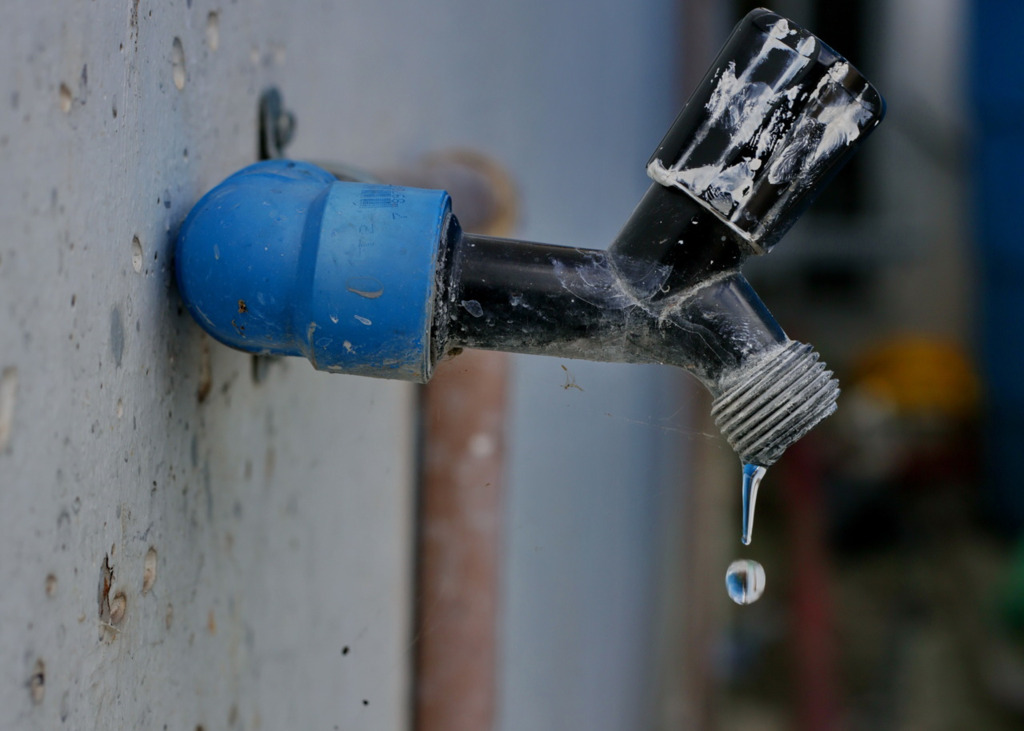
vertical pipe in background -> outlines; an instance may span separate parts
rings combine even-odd
[[[1024,89],[1019,81],[1024,67],[1020,52],[1020,30],[1024,21],[1024,5],[1003,0],[977,0],[969,5],[969,97],[972,101],[973,145],[973,232],[978,283],[978,316],[976,337],[984,380],[991,396],[986,402],[984,430],[987,474],[981,485],[989,519],[1012,537],[1024,531],[1024,497],[1017,468],[1024,431],[1024,346],[1016,333],[1024,313],[1024,298],[1020,285],[1024,267],[1024,249],[1020,244],[1020,212],[1024,206],[1024,190],[1020,173],[1024,160]]]
[[[837,676],[837,651],[835,645],[835,621],[831,602],[826,534],[823,476],[813,437],[802,440],[787,452],[787,459],[780,462],[785,484],[789,519],[787,526],[790,542],[790,560],[793,567],[793,586],[790,613],[794,643],[794,680],[797,727],[801,731],[825,731],[836,728],[840,718],[840,694]]]
[[[510,359],[503,353],[468,351],[439,365],[430,383],[423,389],[421,402],[422,452],[418,515],[413,728],[417,731],[488,731],[493,727],[496,709],[497,632],[501,559],[502,487],[504,476],[507,385]],[[449,190],[455,213],[466,230],[496,236],[509,236],[517,219],[518,199],[512,178],[504,167],[486,155],[469,149],[450,149],[427,155],[415,163],[378,176],[391,183]]]
[[[424,433],[419,519],[417,620],[414,641],[416,682],[414,717],[415,731],[486,731],[493,727],[496,703],[497,620],[500,559],[501,487],[503,477],[506,387],[509,358],[500,353],[469,351],[442,365],[423,393],[422,413]]]

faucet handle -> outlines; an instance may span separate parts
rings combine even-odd
[[[796,221],[822,187],[884,116],[885,104],[880,94],[851,64],[814,35],[771,11],[760,9],[750,12],[736,27],[712,67],[673,124],[647,165],[648,176],[663,186],[683,190],[716,215],[758,254],[768,251]]]

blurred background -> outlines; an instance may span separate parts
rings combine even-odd
[[[1023,3],[1013,0],[778,0],[768,5],[832,44],[886,95],[889,116],[772,254],[746,263],[745,274],[791,338],[813,344],[843,384],[838,411],[769,469],[761,487],[752,546],[740,545],[740,463],[709,420],[710,396],[679,369],[468,352],[443,363],[429,386],[314,372],[303,359],[268,359],[221,348],[188,317],[173,281],[175,231],[203,192],[259,157],[261,95],[276,87],[297,124],[285,154],[399,182],[449,189],[467,230],[570,246],[605,248],[649,186],[644,165],[738,20],[756,4],[742,0],[453,0],[16,2],[0,31],[0,170],[0,283],[0,726],[7,728],[315,728],[436,731],[648,730],[758,731],[1004,729],[1024,728],[1024,493],[1015,465],[1024,432],[1023,247],[1017,232],[1024,165]],[[762,562],[768,579],[760,602],[739,608],[725,594],[725,567],[740,557]]]
[[[748,262],[745,273],[791,337],[814,344],[843,383],[840,410],[770,469],[762,487],[753,546],[739,545],[739,465],[706,416],[710,398],[686,378],[663,369],[513,357],[508,372],[503,464],[494,465],[502,518],[488,540],[495,549],[495,675],[435,697],[457,717],[463,699],[492,690],[494,728],[681,729],[1012,729],[1024,724],[1024,494],[1014,468],[1024,425],[1020,381],[1024,352],[1013,332],[1024,319],[1023,250],[1016,234],[1024,106],[1015,52],[1024,6],[1000,0],[777,0],[770,8],[810,29],[854,63],[887,96],[889,116],[772,255]],[[545,6],[524,67],[515,58],[502,92],[516,98],[527,85],[531,107],[515,117],[516,132],[480,140],[481,147],[506,165],[519,191],[518,236],[557,243],[601,247],[611,240],[646,186],[642,165],[736,21],[762,2],[692,0],[647,0],[631,4],[628,24],[609,7]],[[767,591],[753,607],[734,607],[723,592],[724,567],[739,557],[756,558],[767,568]],[[555,146],[551,154],[523,141],[533,133]],[[452,728],[453,718],[433,725],[421,714],[422,728]],[[442,619],[420,624],[422,643]],[[421,682],[438,669],[420,664]],[[438,652],[431,663],[458,662]],[[437,417],[428,400],[424,423]]]

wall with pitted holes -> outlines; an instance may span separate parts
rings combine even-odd
[[[678,107],[669,83],[674,31],[667,2],[567,4],[533,1],[489,7],[474,0],[333,2],[252,0],[8,0],[0,30],[0,729],[401,729],[409,724],[416,390],[406,384],[316,373],[304,359],[258,361],[212,342],[184,312],[172,279],[172,236],[194,202],[221,179],[257,158],[257,98],[267,86],[278,86],[298,121],[292,156],[392,169],[422,153],[456,145],[480,148],[505,164],[522,187],[523,235],[556,243],[601,247],[627,217],[646,185],[642,166]],[[653,525],[663,511],[651,449],[679,408],[661,371],[527,359],[515,381],[516,459],[508,501],[502,724],[511,729],[534,717],[583,728],[587,719],[637,718],[646,692],[610,693],[649,661],[649,608],[657,578]],[[580,588],[607,587],[618,599],[562,592],[552,614],[552,571]],[[607,670],[574,687],[572,656]],[[552,635],[571,636],[574,649],[549,657]],[[565,455],[578,455],[584,472],[573,469]],[[533,407],[554,411],[529,422]]]
[[[301,41],[318,27],[344,28],[347,4],[328,4],[305,16],[289,3],[67,1],[6,5],[0,40],[0,429],[0,729],[198,728],[401,728],[407,715],[411,600],[412,388],[403,384],[315,373],[305,360],[262,362],[214,343],[184,313],[172,279],[172,237],[190,206],[219,179],[255,159],[257,94],[270,83],[289,90],[288,75],[319,95],[357,74],[323,37]],[[384,130],[361,138],[368,151],[387,149],[396,138]],[[334,141],[322,134],[307,142],[328,153]]]

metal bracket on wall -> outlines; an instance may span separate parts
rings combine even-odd
[[[294,135],[295,125],[295,117],[293,113],[285,108],[282,95],[276,87],[268,87],[260,96],[258,108],[259,132],[259,160],[277,159],[284,157],[284,149],[291,141]]]

